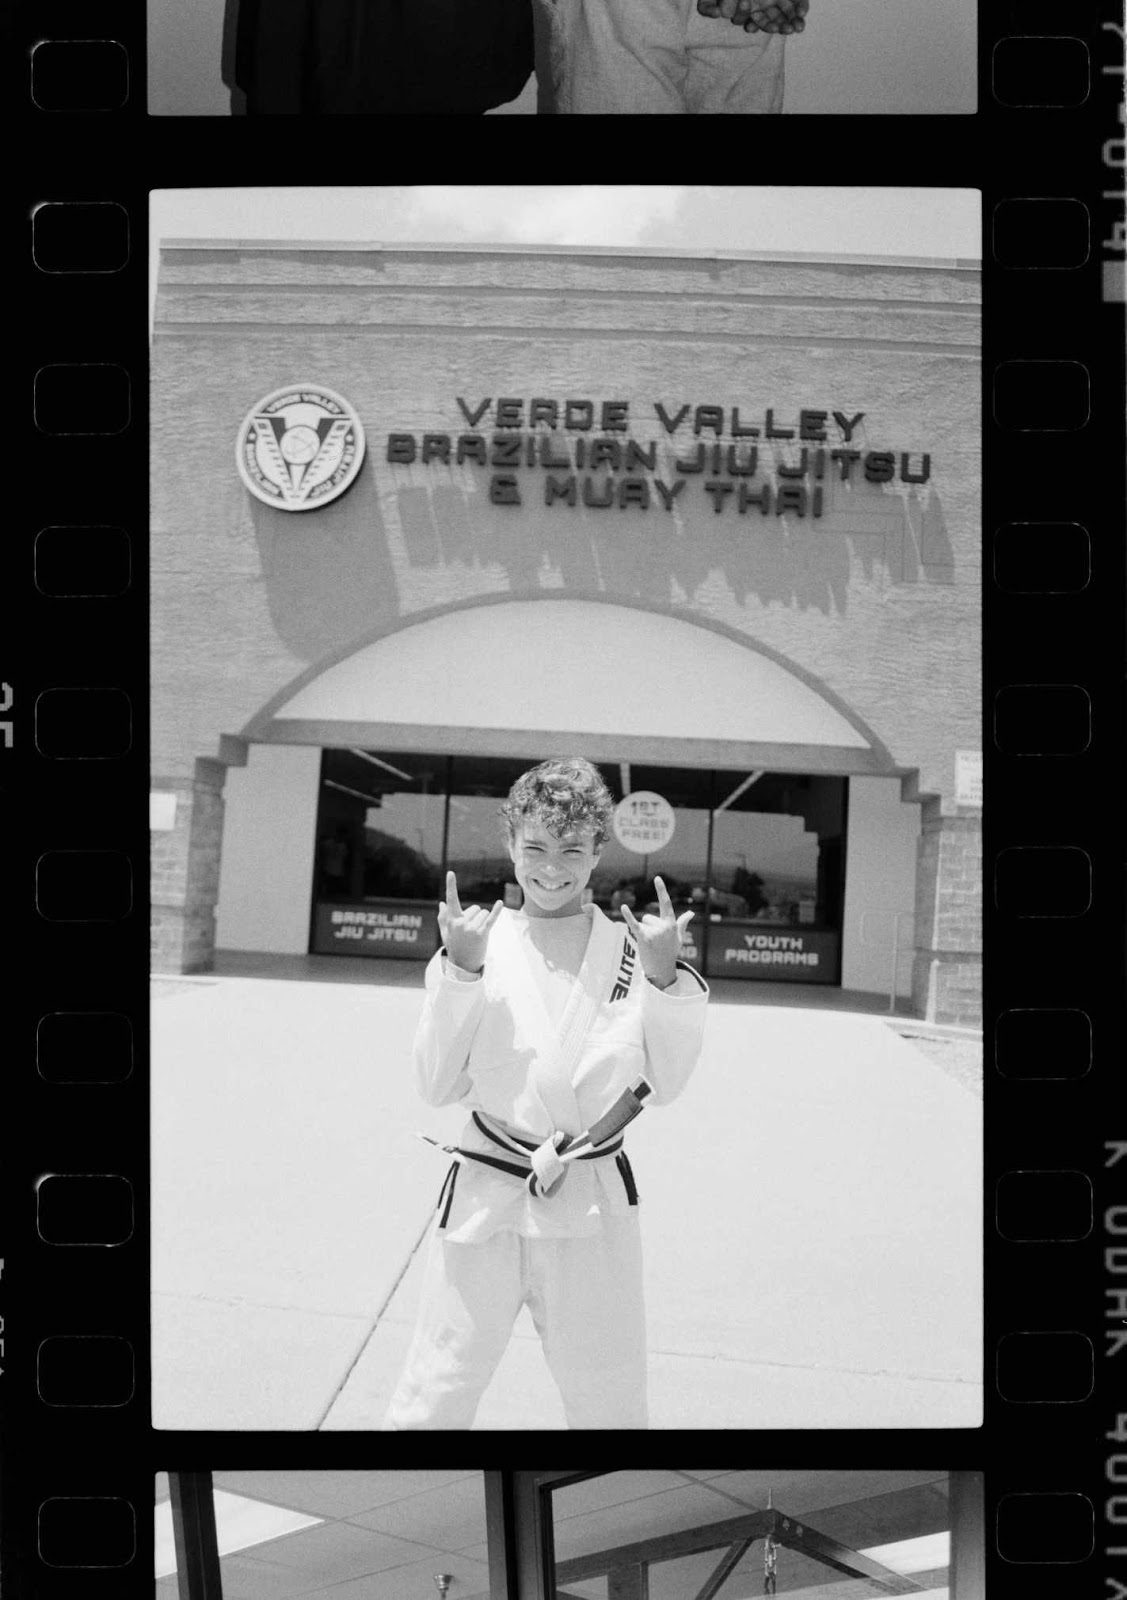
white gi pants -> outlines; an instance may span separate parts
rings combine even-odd
[[[784,35],[750,33],[724,19],[699,16],[694,0],[540,0],[540,21],[546,23],[552,92],[548,105],[559,114],[779,113],[782,108],[784,84]]]
[[[385,1430],[471,1428],[479,1401],[506,1348],[521,1306],[528,1304],[551,1373],[561,1393],[568,1426],[576,1429],[639,1428],[647,1427],[646,1360],[641,1251],[637,1213],[603,1217],[599,1233],[589,1237],[529,1238],[505,1229],[480,1242],[449,1242],[438,1229],[432,1233],[419,1313],[413,1341],[383,1425]]]

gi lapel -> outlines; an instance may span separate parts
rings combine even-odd
[[[561,1052],[559,1035],[553,1026],[528,962],[523,939],[516,931],[510,913],[501,916],[492,933],[490,951],[504,963],[505,978],[504,993],[512,1011],[517,1032],[533,1047],[534,1057],[529,1070],[529,1089],[542,1103],[554,1128],[576,1134],[581,1131],[578,1102],[572,1087],[571,1071]],[[574,991],[563,1020],[570,1013],[574,1000]]]
[[[574,1080],[589,1033],[602,1004],[609,998],[622,949],[623,928],[606,917],[597,906],[591,905],[593,925],[582,965],[560,1024],[560,1051],[570,1085]]]

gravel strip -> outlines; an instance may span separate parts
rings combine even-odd
[[[182,994],[196,991],[211,984],[202,984],[197,980],[185,980],[172,977],[154,977],[149,980],[152,997]]]
[[[901,1037],[925,1055],[946,1074],[978,1097],[982,1098],[983,1064],[983,1048],[981,1039],[923,1036],[911,1033],[901,1033]]]

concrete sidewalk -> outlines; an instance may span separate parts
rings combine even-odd
[[[713,999],[704,1060],[682,1099],[642,1115],[628,1137],[641,1195],[647,1267],[652,1423],[655,1428],[967,1427],[981,1422],[981,1103],[878,1015]],[[421,997],[416,983],[387,981],[330,983],[234,975],[153,982],[153,1418],[158,1429],[349,1429],[378,1427],[411,1331],[423,1252],[419,1248],[448,1162],[413,1136],[417,1129],[451,1142],[465,1119],[460,1108],[432,1111],[414,1095],[409,1048]],[[562,1428],[562,1411],[526,1314],[479,1411],[479,1428]]]

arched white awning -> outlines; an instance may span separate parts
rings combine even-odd
[[[274,721],[331,722],[510,730],[544,729],[582,735],[815,745],[868,749],[869,742],[850,721],[804,682],[774,660],[719,633],[666,614],[599,602],[562,599],[555,601],[520,600],[453,611],[418,622],[379,639],[320,673],[273,710]]]
[[[538,752],[580,751],[593,759],[834,773],[904,773],[861,721],[791,667],[734,634],[662,610],[547,595],[464,606],[418,619],[383,635],[282,692],[241,730],[239,740],[528,757]]]

